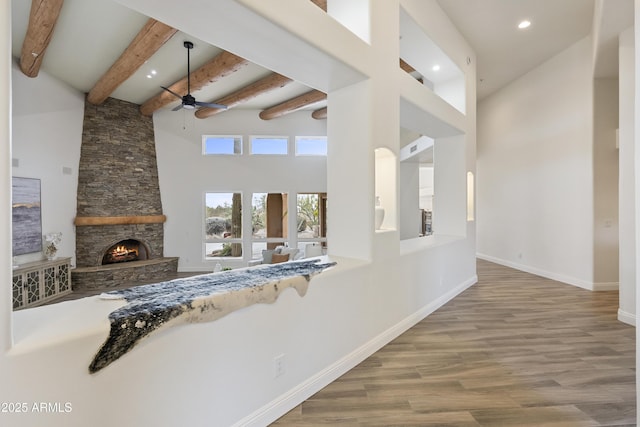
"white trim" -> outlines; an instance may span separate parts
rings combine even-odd
[[[602,282],[598,283],[594,283],[593,286],[593,290],[596,291],[615,291],[619,290],[619,282]]]
[[[618,309],[618,320],[622,322],[635,327],[636,325],[636,315],[631,313],[626,312],[620,309]]]
[[[257,410],[235,423],[232,427],[264,426],[270,424],[345,373],[356,366],[368,357],[441,307],[452,299],[477,282],[479,278],[475,275],[439,298],[375,337],[371,340],[336,362]]]
[[[288,156],[290,153],[290,137],[285,135],[249,135],[249,155],[254,156]],[[284,153],[254,153],[253,146],[254,141],[259,140],[263,140],[265,139],[276,140],[280,140],[285,142],[286,152]]]
[[[526,265],[517,263],[488,255],[479,253],[476,253],[477,258],[505,266],[546,278],[585,289],[592,291],[598,291],[618,289],[617,282],[615,287],[610,287],[613,283],[604,283],[596,284],[577,278],[540,269]]]
[[[327,153],[321,154],[299,154],[298,151],[298,144],[299,140],[307,139],[309,140],[314,139],[318,140],[323,139],[325,143],[325,150],[327,149],[328,139],[326,135],[324,136],[295,136],[294,141],[294,154],[299,157],[312,156],[327,157]]]
[[[206,157],[213,156],[239,156],[243,155],[244,151],[243,145],[243,135],[202,135],[201,140],[201,145],[202,155]],[[219,139],[233,138],[233,153],[216,153],[218,152],[210,153],[206,153],[206,142],[208,138]],[[240,153],[235,153],[236,145],[237,143],[240,150]]]

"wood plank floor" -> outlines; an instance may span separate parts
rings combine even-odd
[[[635,329],[617,320],[618,292],[592,292],[480,260],[478,264],[479,282],[328,386],[275,422],[273,426],[490,426],[636,426],[635,381]]]

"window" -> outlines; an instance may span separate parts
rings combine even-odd
[[[288,155],[288,137],[281,137],[277,136],[273,137],[261,136],[253,136],[251,139],[251,154],[264,155]]]
[[[242,201],[241,193],[206,193],[205,198],[205,222],[204,226],[205,232],[205,259],[221,257],[242,257]]]
[[[288,236],[287,230],[288,212],[287,206],[288,202],[288,195],[285,193],[253,193],[252,200],[252,259],[262,259],[262,250],[271,249],[284,244]]]
[[[297,194],[297,236],[299,241],[324,241],[326,237],[326,193],[307,193],[307,194]]]
[[[296,139],[296,155],[301,156],[327,156],[327,136],[310,137],[306,137],[298,136]]]
[[[203,155],[242,155],[242,136],[225,136],[203,135],[202,139],[203,143]]]

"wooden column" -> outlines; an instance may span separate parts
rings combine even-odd
[[[266,233],[267,237],[283,237],[283,219],[284,215],[283,206],[283,198],[281,193],[268,193],[266,201]],[[281,243],[267,243],[267,249],[274,249]]]
[[[241,193],[234,193],[232,200],[232,209],[231,226],[232,238],[240,238],[242,235],[241,210]],[[231,257],[238,257],[242,256],[242,243],[232,243],[231,248]]]
[[[288,195],[289,194],[286,193],[282,194],[282,211],[283,213],[281,221],[282,221],[282,231],[283,229],[282,237],[284,238],[288,237]]]
[[[326,238],[327,234],[327,220],[326,216],[327,208],[327,193],[318,193],[318,201],[319,205],[318,207],[319,215],[320,233],[320,237]],[[327,243],[323,243],[324,246]]]

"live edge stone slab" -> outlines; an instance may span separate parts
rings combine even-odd
[[[320,259],[253,267],[245,269],[227,271],[139,286],[123,290],[113,291],[102,294],[103,299],[124,299],[127,304],[109,314],[110,333],[89,366],[89,372],[94,373],[107,366],[133,348],[138,341],[159,329],[184,323],[205,322],[216,320],[235,310],[258,303],[274,303],[284,289],[293,288],[303,297],[306,293],[309,282],[313,276],[336,264],[335,262],[324,262]]]

